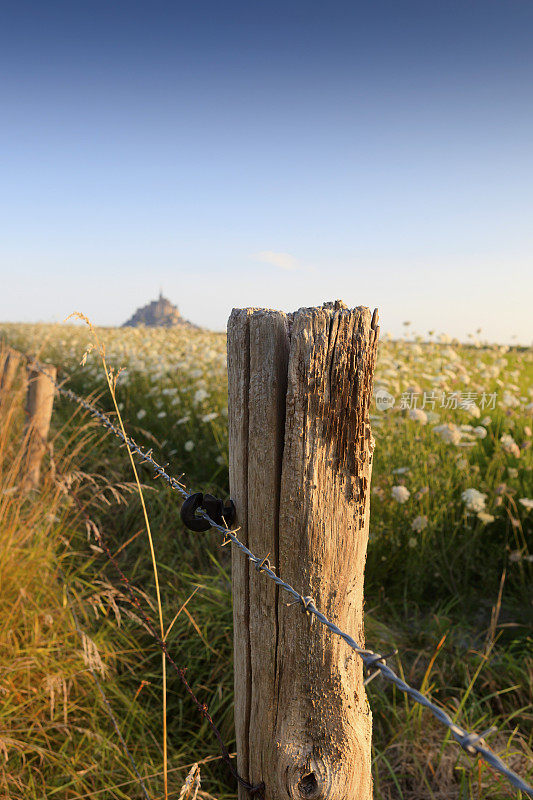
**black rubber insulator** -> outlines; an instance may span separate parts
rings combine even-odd
[[[185,526],[194,531],[199,532],[204,532],[210,529],[211,525],[206,519],[196,516],[195,511],[203,505],[203,493],[195,493],[186,498],[181,509],[181,517]]]
[[[223,501],[209,494],[196,493],[189,496],[184,502],[181,509],[181,518],[186,527],[197,532],[204,532],[210,529],[211,525],[206,519],[196,515],[196,511],[201,507],[207,514],[211,520],[219,525],[231,527],[236,519],[236,511],[234,503],[230,498],[224,505]]]

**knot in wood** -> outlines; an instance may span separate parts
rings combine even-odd
[[[298,784],[298,788],[301,796],[307,798],[316,798],[321,792],[316,776],[314,772],[309,772],[301,778]]]
[[[335,797],[333,772],[329,765],[322,760],[313,758],[303,765],[294,764],[290,770],[288,785],[288,794],[291,800],[331,800]]]

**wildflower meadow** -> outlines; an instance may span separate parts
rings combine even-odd
[[[533,504],[533,353],[531,349],[490,344],[474,337],[467,344],[432,334],[416,335],[408,325],[403,339],[381,338],[371,417],[375,448],[365,589],[367,642],[381,652],[397,647],[396,668],[414,685],[428,691],[463,723],[476,729],[498,726],[489,743],[516,771],[530,775],[533,742],[531,604]],[[4,555],[19,525],[25,529],[16,561],[3,560],[4,608],[14,630],[2,664],[0,690],[11,711],[1,716],[0,753],[4,753],[0,787],[6,798],[142,798],[86,667],[90,662],[100,675],[127,742],[154,797],[163,797],[160,656],[134,608],[129,605],[90,528],[96,525],[148,608],[155,613],[155,591],[139,501],[126,452],[66,399],[56,397],[46,485],[38,499],[25,499],[16,513],[17,475],[4,467],[0,489]],[[226,336],[203,329],[98,328],[108,366],[114,370],[118,406],[127,432],[191,489],[228,497]],[[182,528],[179,498],[156,481],[146,465],[139,468],[161,576],[161,597],[170,650],[189,665],[191,681],[230,743],[233,737],[230,554],[214,533],[198,534]],[[431,798],[510,798],[518,795],[486,767],[453,745],[431,717],[377,679],[367,688],[374,721],[373,768],[376,800]],[[8,345],[57,366],[59,381],[114,414],[102,366],[85,325],[2,324],[0,336]],[[198,762],[202,778],[200,797],[235,798],[235,783],[219,759],[216,743],[177,683],[168,684],[168,764],[175,798],[179,796],[190,768]],[[57,572],[70,580],[87,640],[76,639]],[[21,423],[22,411],[14,409],[2,434],[4,452],[13,452],[12,433]]]

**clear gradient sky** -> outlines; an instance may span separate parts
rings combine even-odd
[[[383,329],[399,334],[406,319],[421,333],[431,329],[462,337],[478,328],[491,340],[532,342],[533,334],[533,3],[529,0],[449,0],[346,2],[211,1],[21,0],[0,3],[0,320],[60,320],[73,310],[82,310],[98,324],[118,325],[162,289],[193,322],[222,330],[232,306],[268,306],[288,310],[333,299],[380,308]]]

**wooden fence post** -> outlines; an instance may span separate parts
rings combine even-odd
[[[18,368],[21,360],[21,354],[10,348],[6,348],[3,354],[3,358],[2,369],[0,379],[0,392],[3,397],[7,396],[11,388]]]
[[[363,645],[363,582],[368,534],[369,498],[373,443],[368,419],[378,334],[376,320],[365,307],[349,310],[339,301],[319,308],[301,309],[293,314],[257,309],[233,310],[228,325],[229,432],[230,438],[230,491],[236,505],[241,538],[256,555],[267,556],[279,575],[305,596],[313,596],[316,606]],[[254,784],[264,780],[266,800],[370,800],[372,794],[371,767],[371,716],[364,689],[362,661],[345,643],[303,612],[302,605],[288,607],[289,596],[256,570],[238,551],[233,554],[235,685],[235,717],[239,773]],[[239,789],[240,800],[247,797],[245,790]]]
[[[46,445],[52,412],[55,389],[52,381],[56,381],[56,367],[44,364],[39,370],[29,368],[26,402],[27,419],[25,433],[26,448],[25,459],[25,475],[23,483],[25,489],[29,490],[37,487],[39,483],[41,464],[46,449]]]

